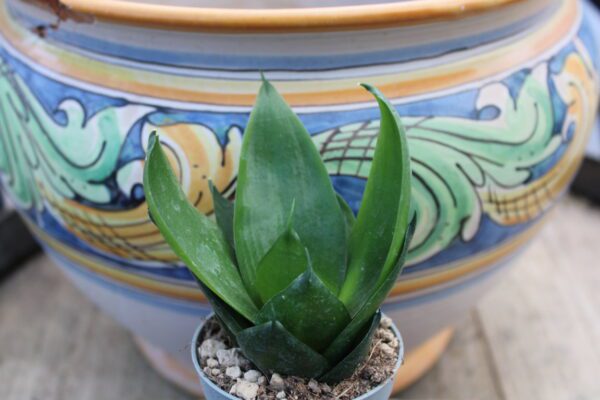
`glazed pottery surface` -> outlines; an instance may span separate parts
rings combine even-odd
[[[211,310],[186,268],[175,258],[148,217],[142,185],[144,153],[150,132],[158,131],[190,200],[204,213],[213,213],[208,181],[233,199],[242,135],[260,81],[259,70],[264,71],[298,113],[322,155],[336,190],[358,211],[378,132],[379,110],[369,94],[356,85],[359,81],[376,85],[395,104],[407,128],[413,170],[413,198],[419,218],[407,266],[383,308],[401,327],[408,352],[459,319],[494,282],[505,265],[535,234],[578,168],[596,112],[598,80],[595,70],[600,56],[590,28],[599,23],[590,6],[574,0],[410,1],[362,7],[278,10],[209,10],[108,0],[64,0],[63,20],[55,30],[56,17],[38,1],[0,0],[0,166],[2,185],[48,253],[86,295],[148,345],[190,365],[185,348],[199,320]]]
[[[191,358],[195,369],[199,378],[202,388],[204,397],[208,400],[237,400],[239,398],[224,391],[214,383],[207,377],[202,369],[198,355],[197,349],[200,341],[199,338],[204,324],[201,324],[196,330],[192,340],[191,353]],[[359,396],[354,400],[388,400],[392,392],[394,381],[396,374],[403,362],[404,356],[404,345],[401,334],[396,326],[392,324],[392,329],[399,342],[399,348],[398,359],[394,368],[393,374],[378,386],[363,395]],[[213,314],[207,317],[208,320]]]
[[[140,3],[163,5],[186,7],[199,7],[218,8],[261,9],[301,8],[316,7],[325,7],[340,6],[391,3],[398,0],[220,0],[216,2],[213,0],[135,0]]]

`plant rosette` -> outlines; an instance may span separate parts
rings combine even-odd
[[[231,346],[223,346],[224,342],[222,335],[208,335],[205,328],[208,321],[218,322],[211,313],[197,329],[192,339],[191,356],[202,387],[204,395],[207,400],[236,400],[240,398],[245,400],[262,399],[284,399],[303,398],[298,396],[299,392],[306,393],[313,398],[336,399],[343,399],[345,393],[359,390],[370,384],[370,388],[352,398],[356,400],[388,400],[392,392],[394,379],[404,359],[404,347],[401,334],[391,319],[383,316],[376,336],[382,336],[371,347],[370,356],[374,355],[376,347],[379,352],[387,353],[393,350],[393,356],[385,359],[396,359],[389,365],[381,366],[389,369],[382,380],[380,371],[357,374],[333,387],[311,380],[296,380],[301,382],[302,388],[294,387],[291,394],[284,379],[279,379],[277,383],[271,384],[272,377],[266,377],[240,356],[243,361],[236,360],[235,365],[227,366],[220,365],[219,357],[224,358],[219,351],[228,356],[232,351],[240,351]],[[219,380],[230,382],[228,391],[219,384]],[[369,358],[358,370],[369,370]]]
[[[150,216],[171,248],[196,277],[220,324],[245,357],[265,375],[276,373],[285,376],[312,380],[334,385],[352,376],[367,358],[381,319],[380,308],[402,270],[417,218],[411,206],[411,173],[406,134],[396,110],[376,88],[363,85],[376,99],[382,117],[371,167],[357,217],[343,198],[336,194],[321,156],[302,122],[270,83],[264,79],[243,137],[234,202],[221,194],[229,189],[218,182],[209,184],[214,206],[215,221],[200,212],[180,186],[181,177],[172,169],[167,142],[163,144],[155,134],[150,137],[144,171],[144,188]]]

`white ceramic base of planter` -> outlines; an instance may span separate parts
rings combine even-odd
[[[404,364],[400,368],[395,380],[393,392],[396,393],[408,387],[419,379],[435,365],[445,350],[453,334],[453,328],[446,328],[435,335],[414,349],[405,356]],[[135,337],[135,342],[154,369],[167,380],[184,389],[196,395],[202,395],[202,390],[195,371],[167,353],[139,337]]]

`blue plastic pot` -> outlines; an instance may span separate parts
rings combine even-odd
[[[219,387],[208,378],[201,368],[197,350],[199,343],[199,339],[204,323],[202,323],[197,329],[193,337],[191,352],[193,363],[200,380],[204,395],[207,400],[239,400],[239,398],[230,394]],[[404,355],[404,345],[400,333],[394,323],[391,328],[399,341],[399,356],[393,372],[390,377],[379,385],[368,392],[354,399],[356,400],[388,400],[392,393],[394,379],[403,361]],[[214,315],[210,314],[207,318],[208,320]]]

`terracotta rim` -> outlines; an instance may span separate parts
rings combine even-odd
[[[184,7],[154,4],[135,3],[125,0],[63,0],[62,3],[73,11],[88,14],[98,19],[119,23],[176,29],[227,33],[236,32],[304,32],[383,28],[387,27],[461,18],[475,14],[492,11],[512,4],[525,2],[530,0],[411,0],[400,2],[382,4],[313,8],[281,9],[237,9]]]

